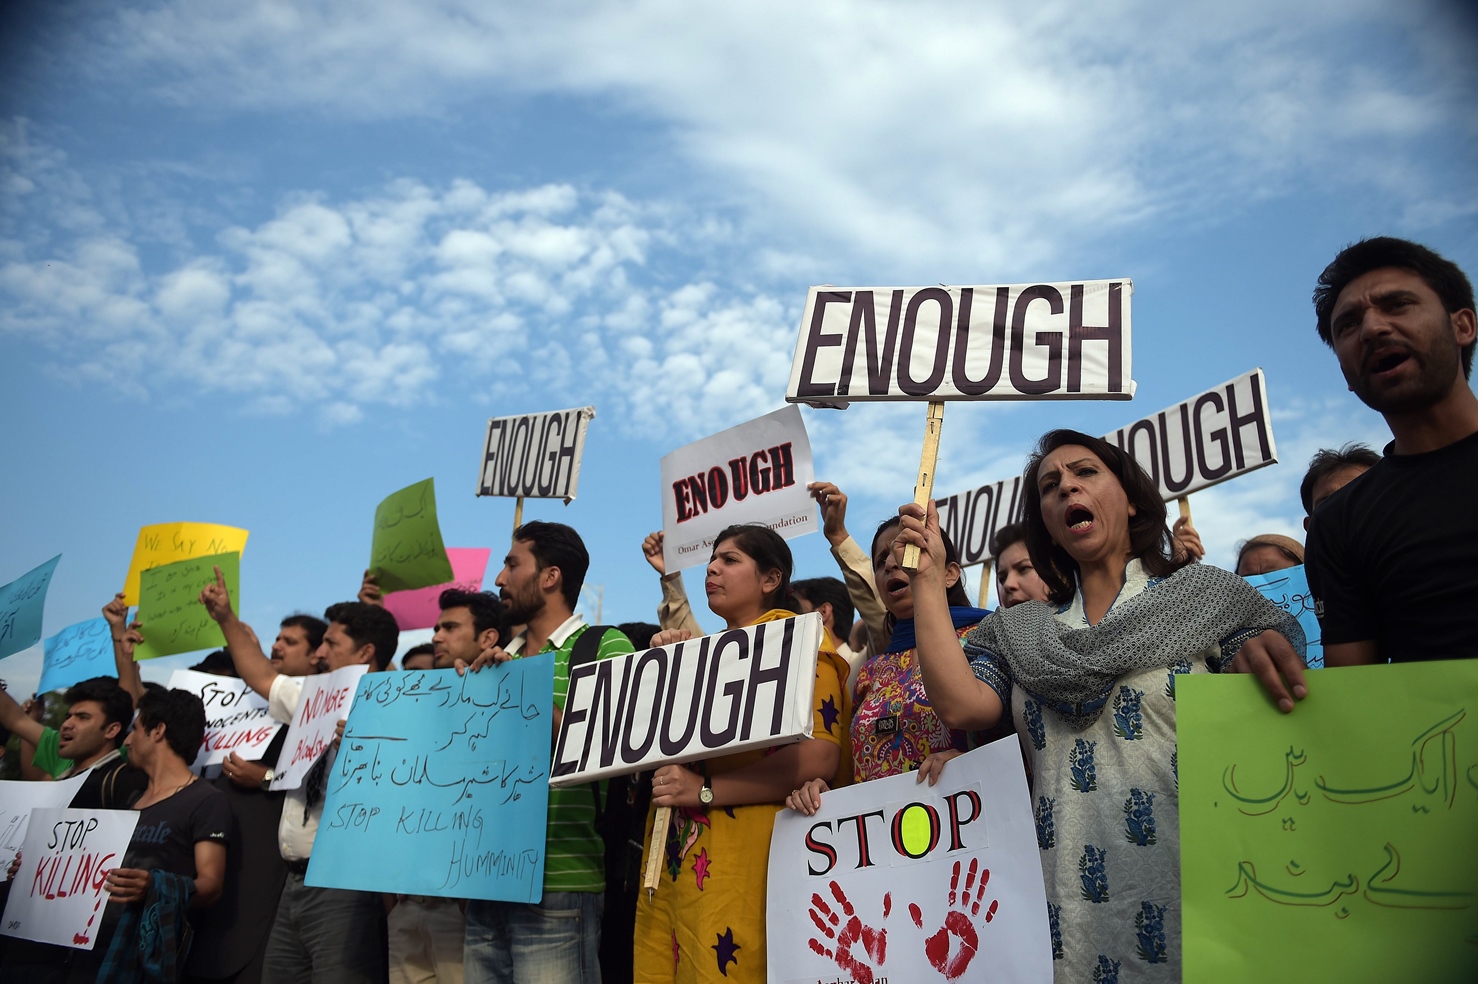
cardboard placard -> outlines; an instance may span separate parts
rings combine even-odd
[[[311,886],[531,903],[542,898],[545,855],[553,682],[552,654],[512,660],[460,676],[450,669],[367,675],[360,680],[341,746],[330,771],[325,804],[305,881]]]
[[[820,615],[809,613],[796,618],[773,621],[586,664],[573,669],[548,783],[556,788],[638,771],[657,764],[683,762],[780,744],[812,736],[816,663],[822,636]]]
[[[433,477],[390,494],[376,507],[369,570],[376,576],[379,587],[386,593],[422,588],[449,582],[454,576],[438,524]]]
[[[359,679],[368,671],[368,665],[359,664],[340,668],[334,672],[304,678],[300,700],[293,716],[271,787],[273,791],[297,789],[314,763],[328,748],[335,734],[338,721],[347,719]]]
[[[1130,279],[1062,283],[956,287],[811,288],[804,310],[786,399],[815,406],[844,407],[851,401],[926,400],[1131,399],[1135,388],[1131,373]]]
[[[8,879],[9,866],[22,847],[33,809],[42,808],[66,808],[87,777],[85,772],[69,779],[54,781],[0,781],[0,883]]]
[[[145,570],[186,559],[228,553],[243,553],[249,536],[248,530],[217,524],[189,522],[176,522],[146,526],[140,529],[124,585],[124,601],[131,606],[139,605],[140,574]]]
[[[58,555],[13,581],[0,587],[0,658],[25,650],[36,644],[41,638],[45,598],[56,567],[60,559]]]
[[[823,793],[820,811],[814,817],[783,809],[776,817],[769,856],[766,916],[768,980],[777,984],[813,984],[817,981],[999,981],[1051,983],[1054,975],[1044,882],[1021,752],[1015,738],[1006,738],[949,761],[936,785],[920,784],[911,772]]]
[[[75,809],[34,809],[23,845],[21,867],[9,896],[0,930],[5,935],[84,950],[95,948],[102,907],[109,897],[104,887],[105,877],[124,859],[140,815],[137,810],[79,810]]]
[[[665,565],[669,573],[709,562],[714,535],[733,523],[761,523],[787,539],[818,530],[815,508],[806,487],[815,479],[811,449],[799,408],[792,405],[677,449],[660,459]]]
[[[596,415],[594,406],[489,419],[481,458],[477,495],[528,498],[562,498],[567,504],[576,497],[583,449],[590,421]]]
[[[225,761],[233,752],[246,761],[256,761],[263,755],[282,725],[270,718],[267,700],[257,694],[243,681],[237,678],[180,669],[173,673],[169,682],[170,689],[184,689],[200,697],[206,713],[206,730],[202,746],[192,766],[196,771]]]
[[[214,568],[219,567],[225,580],[232,610],[240,611],[239,582],[239,552],[217,555],[193,557],[144,570],[140,578],[140,602],[136,618],[141,623],[144,641],[134,647],[134,660],[139,661],[206,649],[224,648],[226,644],[222,631],[198,599],[205,585],[216,583]]]
[[[37,686],[37,693],[45,693],[69,687],[83,680],[99,676],[117,676],[110,628],[106,620],[100,617],[68,626],[45,640],[42,674]]]
[[[447,552],[453,572],[453,578],[450,582],[417,589],[388,593],[383,596],[384,607],[394,616],[401,631],[434,627],[440,614],[439,598],[443,591],[452,588],[473,592],[481,591],[491,550],[487,548],[464,548],[448,547]]]

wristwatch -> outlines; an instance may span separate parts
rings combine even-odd
[[[701,804],[705,806],[712,805],[714,798],[714,794],[711,785],[711,779],[705,778],[704,783],[699,792],[698,797]]]
[[[271,784],[275,777],[275,772],[273,768],[268,768],[265,773],[261,782],[261,789],[265,792],[271,791]]]

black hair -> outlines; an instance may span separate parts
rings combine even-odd
[[[133,717],[134,705],[132,696],[122,688],[115,677],[101,676],[80,681],[67,690],[63,698],[68,706],[83,701],[93,701],[99,703],[103,709],[105,724],[119,723],[121,727],[119,733],[112,741],[120,745],[129,728]]]
[[[659,626],[650,623],[638,622],[621,623],[616,627],[628,638],[637,652],[643,651],[649,648],[652,637],[660,630]]]
[[[197,756],[205,733],[206,717],[202,700],[195,694],[179,688],[165,691],[147,691],[140,699],[138,705],[139,726],[147,731],[162,723],[166,726],[165,743],[188,765],[192,765]]]
[[[577,605],[585,577],[589,567],[589,554],[579,534],[572,528],[564,524],[541,521],[531,521],[518,527],[512,536],[516,541],[527,543],[541,570],[552,566],[560,569],[562,594],[572,611]]]
[[[795,581],[791,585],[792,594],[807,601],[814,607],[827,603],[832,604],[834,633],[840,641],[846,642],[855,618],[854,607],[845,583],[838,578],[826,576]]]
[[[292,626],[300,628],[304,631],[308,641],[310,654],[318,649],[322,643],[324,635],[327,629],[327,623],[321,619],[305,613],[296,613],[283,619],[280,623],[281,628]]]
[[[404,669],[408,661],[412,658],[424,655],[432,656],[434,661],[434,647],[429,643],[425,643],[414,646],[401,656],[401,667]]]
[[[778,587],[764,597],[763,602],[768,609],[795,610],[790,581],[793,568],[793,556],[784,538],[767,526],[760,524],[735,524],[724,528],[713,540],[713,550],[715,554],[722,543],[732,540],[740,551],[754,560],[761,576],[772,570],[778,570],[782,576]]]
[[[1427,247],[1407,240],[1391,237],[1374,237],[1356,242],[1342,250],[1320,275],[1313,294],[1318,336],[1329,346],[1333,347],[1331,318],[1334,306],[1341,292],[1350,282],[1371,271],[1384,268],[1396,268],[1410,271],[1422,279],[1438,296],[1449,315],[1464,309],[1475,310],[1474,292],[1469,280],[1458,266]],[[1462,349],[1462,364],[1465,378],[1470,378],[1475,344],[1471,342]]]
[[[239,677],[232,658],[226,650],[218,650],[209,654],[198,663],[191,667],[190,670],[214,675],[233,677]]]
[[[998,564],[1000,556],[1005,550],[1018,543],[1025,543],[1025,524],[1018,522],[1004,525],[997,530],[991,540],[989,547],[993,561]]]
[[[1321,449],[1314,454],[1300,486],[1301,501],[1307,515],[1312,515],[1314,486],[1324,477],[1347,467],[1362,467],[1368,469],[1381,461],[1380,455],[1365,445],[1357,442],[1350,442],[1337,449]]]
[[[1044,434],[1029,458],[1025,476],[1025,542],[1034,567],[1048,589],[1050,601],[1063,605],[1074,597],[1078,564],[1065,549],[1052,540],[1043,520],[1038,480],[1039,469],[1046,456],[1060,447],[1074,445],[1085,447],[1100,459],[1117,478],[1135,514],[1128,519],[1131,554],[1140,560],[1147,573],[1156,577],[1167,576],[1190,562],[1189,556],[1177,561],[1171,557],[1169,532],[1166,527],[1166,509],[1157,486],[1133,458],[1105,440],[1068,429],[1056,429]]]
[[[336,603],[326,608],[324,617],[328,622],[341,624],[356,646],[373,645],[374,649],[372,657],[374,670],[384,670],[389,663],[398,645],[399,628],[393,616],[383,607],[356,601]]]
[[[504,606],[496,592],[485,591],[473,592],[455,588],[448,588],[439,595],[439,608],[444,611],[451,608],[464,607],[468,609],[471,615],[475,633],[479,635],[489,629],[496,629],[502,639],[504,627],[503,622]]]
[[[954,584],[946,589],[946,596],[948,604],[953,607],[971,607],[972,603],[965,588],[963,574]],[[901,520],[897,514],[880,523],[872,537],[870,559],[876,556],[877,541],[887,529],[900,526]],[[945,550],[947,564],[960,565],[959,554],[949,536],[941,529],[940,534]],[[886,619],[890,627],[894,622],[890,612]]]

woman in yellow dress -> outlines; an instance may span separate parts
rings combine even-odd
[[[766,978],[765,917],[768,855],[774,818],[790,792],[811,779],[824,778],[832,786],[848,781],[848,710],[845,692],[848,665],[836,651],[835,641],[826,633],[818,659],[814,702],[814,738],[767,749],[740,753],[696,763],[663,766],[654,772],[652,805],[647,824],[647,851],[656,807],[672,807],[659,887],[649,901],[644,892],[639,900],[634,943],[634,978],[641,982],[763,982]],[[796,616],[788,607],[792,554],[782,537],[758,524],[727,527],[716,539],[704,583],[710,609],[732,629]],[[693,637],[688,630],[670,630],[654,637],[653,646]]]

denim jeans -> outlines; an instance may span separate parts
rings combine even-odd
[[[386,949],[383,905],[378,894],[357,891],[307,887],[301,874],[289,872],[281,894],[276,918],[268,940],[263,967],[263,980],[279,984],[382,984],[386,974]]]
[[[464,957],[464,984],[600,984],[599,939],[604,897],[600,892],[545,892],[539,904],[473,900],[467,906]]]

